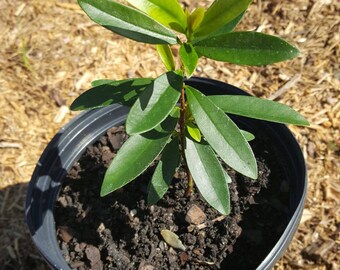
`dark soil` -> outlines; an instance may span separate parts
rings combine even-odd
[[[123,127],[112,129],[84,153],[68,174],[61,191],[55,209],[55,215],[58,239],[64,257],[72,269],[137,269],[141,270],[166,269],[225,269],[224,265],[228,263],[229,269],[255,269],[280,236],[286,224],[287,198],[278,195],[278,191],[284,188],[278,171],[274,176],[275,183],[271,184],[273,176],[264,161],[271,163],[267,150],[254,145],[253,149],[258,159],[259,179],[255,181],[242,176],[227,168],[232,180],[229,186],[231,197],[232,210],[229,216],[223,217],[206,203],[199,193],[195,192],[190,198],[184,196],[186,185],[186,175],[181,168],[175,176],[172,185],[164,197],[156,205],[148,207],[146,203],[146,190],[154,169],[153,165],[137,179],[121,189],[103,198],[98,197],[104,174],[109,163],[126,138]],[[207,217],[202,229],[186,221],[186,215],[193,205],[198,206]],[[166,244],[160,233],[163,228],[175,232],[186,247],[185,251],[173,248]],[[264,190],[259,194],[260,190],[268,187],[268,191]],[[288,195],[289,187],[285,188]]]

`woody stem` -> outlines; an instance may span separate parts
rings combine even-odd
[[[180,135],[181,153],[186,171],[188,179],[188,184],[187,189],[185,194],[186,196],[190,196],[193,190],[193,180],[189,169],[187,163],[184,150],[185,148],[185,112],[186,108],[185,91],[184,87],[182,87],[181,94],[180,102],[181,106],[180,111],[180,117],[179,121],[180,131]]]

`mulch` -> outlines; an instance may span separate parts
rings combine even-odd
[[[42,151],[54,134],[77,114],[69,111],[68,107],[76,96],[90,87],[90,81],[101,78],[120,79],[128,77],[155,77],[164,72],[153,46],[139,44],[113,34],[90,21],[79,8],[75,0],[45,1],[41,0],[23,1],[0,0],[0,207],[0,269],[46,269],[32,245],[24,221],[24,201],[27,184]],[[202,59],[195,75],[225,81],[247,90],[256,96],[269,98],[289,105],[303,114],[312,124],[308,127],[290,127],[300,144],[308,164],[309,187],[305,210],[297,234],[282,259],[276,264],[275,269],[339,269],[340,261],[339,221],[340,217],[339,197],[340,191],[339,163],[340,141],[339,127],[340,105],[339,99],[340,79],[339,61],[340,57],[340,2],[336,0],[300,0],[296,1],[257,0],[252,3],[246,16],[237,29],[252,30],[281,36],[299,47],[302,54],[294,60],[265,67],[243,67]],[[203,1],[186,0],[186,4],[193,6]],[[211,1],[204,1],[208,5]]]

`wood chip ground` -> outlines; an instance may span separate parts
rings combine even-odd
[[[69,111],[68,107],[76,96],[89,88],[92,80],[103,78],[118,79],[129,77],[155,77],[164,72],[154,47],[133,42],[113,34],[90,21],[79,8],[75,0],[50,0],[14,1],[0,0],[0,211],[0,269],[25,269],[26,260],[36,261],[39,269],[48,269],[32,246],[24,221],[24,199],[28,181],[42,151],[54,134],[76,114]],[[265,67],[243,67],[202,59],[194,75],[221,80],[236,85],[260,97],[268,97],[289,105],[303,114],[311,123],[310,127],[291,127],[301,146],[308,164],[309,185],[306,206],[297,234],[282,259],[276,264],[275,269],[339,269],[340,260],[339,222],[340,218],[339,195],[340,191],[339,166],[340,138],[339,129],[340,104],[339,100],[340,72],[339,62],[340,56],[340,2],[336,0],[255,0],[238,29],[257,31],[281,36],[300,47],[301,55],[294,60]],[[212,1],[185,0],[184,4],[191,6],[208,4]]]

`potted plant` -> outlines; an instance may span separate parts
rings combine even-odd
[[[64,177],[71,164],[70,160],[61,160],[61,153],[72,151],[77,158],[84,149],[84,145],[71,147],[75,137],[89,134],[86,129],[94,124],[98,130],[95,136],[88,138],[87,145],[93,142],[101,134],[112,126],[125,122],[125,130],[129,137],[119,150],[106,171],[100,193],[102,197],[117,191],[121,192],[122,188],[135,179],[157,160],[151,180],[148,185],[147,200],[148,205],[156,204],[166,194],[179,167],[184,170],[186,184],[185,197],[189,198],[198,192],[222,219],[230,213],[232,208],[228,185],[232,182],[229,174],[238,173],[253,183],[258,177],[258,166],[252,149],[248,143],[258,135],[252,134],[259,122],[250,124],[238,116],[273,122],[300,125],[309,125],[302,116],[286,105],[242,94],[235,88],[206,80],[191,78],[201,56],[221,61],[244,65],[264,65],[290,59],[298,55],[298,49],[278,37],[255,32],[233,32],[236,26],[242,18],[251,0],[215,1],[208,9],[198,8],[191,12],[182,8],[177,0],[127,0],[130,6],[109,0],[78,0],[79,5],[93,21],[116,33],[139,42],[155,44],[167,72],[156,78],[137,78],[118,81],[100,80],[92,82],[93,87],[78,97],[70,107],[74,110],[87,110],[102,107],[106,108],[89,112],[81,115],[77,123],[72,122],[52,141],[42,158],[45,162],[52,159],[55,167],[63,171],[43,172],[46,168],[38,165],[28,192],[26,216],[35,241],[39,242],[43,236],[39,231],[43,224],[54,222],[50,207],[54,202],[60,189],[60,176]],[[172,248],[182,250],[185,255],[186,247],[168,227],[160,231],[165,242]],[[300,196],[295,206],[299,209],[290,225],[296,229],[303,205],[304,192],[300,192]],[[275,128],[293,140],[291,135],[281,125],[273,124],[270,129],[275,136],[279,136]],[[60,252],[56,251],[51,256],[43,252],[44,256],[51,265],[57,266],[50,259],[55,256],[60,257]],[[33,221],[34,211],[38,208],[44,209],[44,215]],[[179,51],[179,61],[175,62],[171,47],[177,47]],[[118,117],[126,117],[126,121],[121,119],[113,123],[111,119],[113,110]],[[304,164],[299,152],[296,157],[298,163]],[[277,249],[276,260],[282,252],[282,246]],[[56,240],[52,236],[47,239],[55,246]],[[223,88],[228,88],[231,94],[223,95]],[[269,259],[265,267],[273,266],[273,260]],[[190,259],[180,257],[184,264],[189,263]],[[35,199],[31,194],[39,192],[39,199]],[[113,104],[119,104],[125,106],[105,107]],[[295,141],[290,147],[298,149]],[[209,262],[200,262],[208,268]],[[217,262],[210,267],[219,266],[221,262]],[[214,89],[219,89],[219,94],[214,93]],[[46,187],[46,176],[49,183]],[[286,239],[283,246],[288,244]]]

